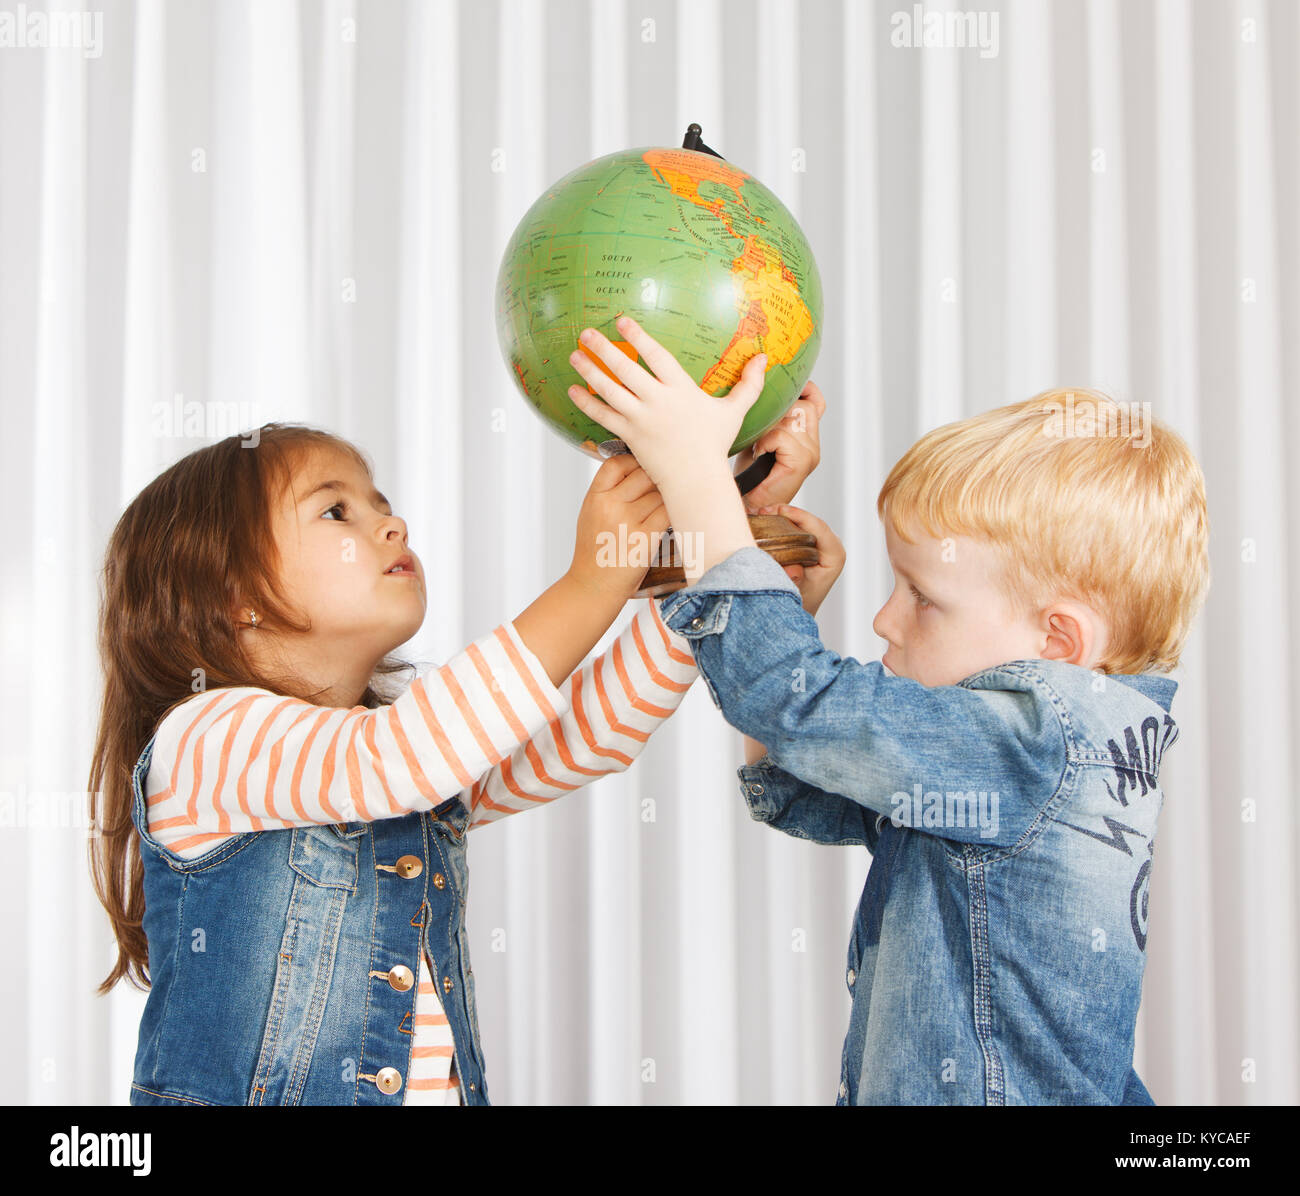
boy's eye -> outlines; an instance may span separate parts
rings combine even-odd
[[[335,510],[344,511],[345,509],[345,504],[341,502],[335,504],[322,513],[326,515]]]
[[[919,592],[914,585],[910,585],[909,588],[916,599],[919,607],[926,608],[933,604]]]

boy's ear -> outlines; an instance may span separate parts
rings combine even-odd
[[[1099,657],[1104,644],[1104,630],[1100,618],[1084,604],[1072,602],[1059,602],[1045,609],[1041,617],[1041,625],[1044,641],[1039,655],[1043,658],[1088,667]]]

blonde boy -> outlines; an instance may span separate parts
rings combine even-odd
[[[840,657],[822,644],[813,616],[843,565],[843,548],[825,523],[792,507],[779,510],[817,535],[821,561],[796,582],[752,542],[725,454],[762,381],[758,365],[724,399],[703,395],[662,348],[631,322],[621,326],[657,379],[595,337],[592,345],[623,385],[576,365],[601,397],[574,400],[629,445],[663,494],[673,528],[699,535],[701,577],[660,602],[666,624],[689,639],[714,702],[752,744],[738,776],[753,817],[789,834],[826,844],[865,845],[873,857],[853,928],[845,976],[853,1002],[836,1099],[840,1104],[1151,1104],[1131,1061],[1144,970],[1150,876],[1161,794],[1161,757],[1179,733],[1170,714],[1174,669],[1209,582],[1204,480],[1186,444],[1169,429],[1092,391],[1053,391],[937,429],[924,436],[892,469],[877,500],[897,585],[873,623],[889,646],[882,663]]]

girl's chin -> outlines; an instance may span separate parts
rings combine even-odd
[[[394,617],[389,620],[390,633],[394,639],[394,647],[408,640],[418,632],[425,621],[426,609],[425,603],[421,600],[418,604],[412,603],[412,609],[402,617]]]

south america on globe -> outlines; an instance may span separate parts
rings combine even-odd
[[[618,152],[593,160],[557,181],[527,210],[506,247],[496,282],[496,318],[500,346],[519,392],[551,428],[598,460],[626,446],[575,406],[566,394],[570,384],[586,384],[568,362],[583,328],[597,328],[634,361],[638,355],[613,326],[619,315],[629,315],[670,352],[707,394],[724,395],[735,385],[746,362],[760,352],[768,355],[763,391],[745,418],[729,453],[740,452],[778,422],[798,397],[813,368],[821,340],[822,287],[814,259],[802,229],[779,199],[748,173],[715,155],[686,149],[652,147]]]

